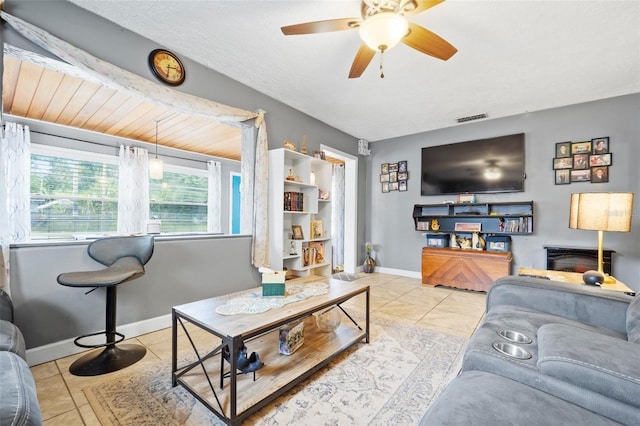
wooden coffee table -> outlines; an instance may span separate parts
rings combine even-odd
[[[215,309],[234,298],[260,291],[260,288],[185,304],[172,308],[172,386],[181,385],[227,424],[238,424],[323,367],[345,350],[359,342],[369,343],[369,285],[329,279],[329,292],[258,314],[219,315]],[[279,327],[301,319],[305,324],[304,344],[291,355],[280,355],[278,349]],[[326,333],[319,331],[311,314],[335,305],[341,310],[342,322],[334,332]],[[236,355],[242,343],[246,345],[248,354],[256,350],[265,365],[253,375],[236,371]],[[357,295],[365,296],[364,329],[358,323],[342,304]],[[195,361],[180,361],[185,365],[178,365],[178,338],[188,340],[195,354]],[[221,351],[226,344],[232,354],[228,363],[222,359]],[[218,380],[222,373],[228,373],[229,378],[224,380],[222,388]]]

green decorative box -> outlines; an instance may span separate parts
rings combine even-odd
[[[262,283],[262,296],[285,296],[285,283]]]
[[[285,296],[285,271],[275,271],[269,270],[262,273],[262,296]]]

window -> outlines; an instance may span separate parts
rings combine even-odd
[[[94,233],[117,232],[118,173],[117,158],[112,156],[33,144],[32,148],[30,177],[31,181],[31,216],[32,238],[68,238],[77,233]]]
[[[149,195],[150,199],[150,219],[160,219],[162,232],[207,232],[207,214],[208,182],[206,170],[201,170],[164,164],[163,180],[156,180],[150,179]]]

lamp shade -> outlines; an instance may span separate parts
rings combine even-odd
[[[631,224],[634,194],[632,193],[575,193],[571,195],[569,228],[576,229],[615,232],[629,232],[631,229]]]
[[[151,179],[163,179],[163,164],[162,160],[156,157],[154,158],[149,160],[149,175]]]
[[[367,46],[373,50],[384,52],[395,46],[408,32],[408,22],[403,16],[396,13],[388,12],[381,12],[367,18],[361,25],[359,30],[360,36]]]

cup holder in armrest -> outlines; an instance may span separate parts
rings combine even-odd
[[[526,344],[532,343],[532,339],[525,335],[519,332],[510,330],[500,330],[496,333],[503,338],[511,342]]]
[[[494,349],[503,354],[513,358],[525,360],[525,359],[529,359],[533,356],[529,352],[514,344],[505,342],[494,342],[492,346]]]

